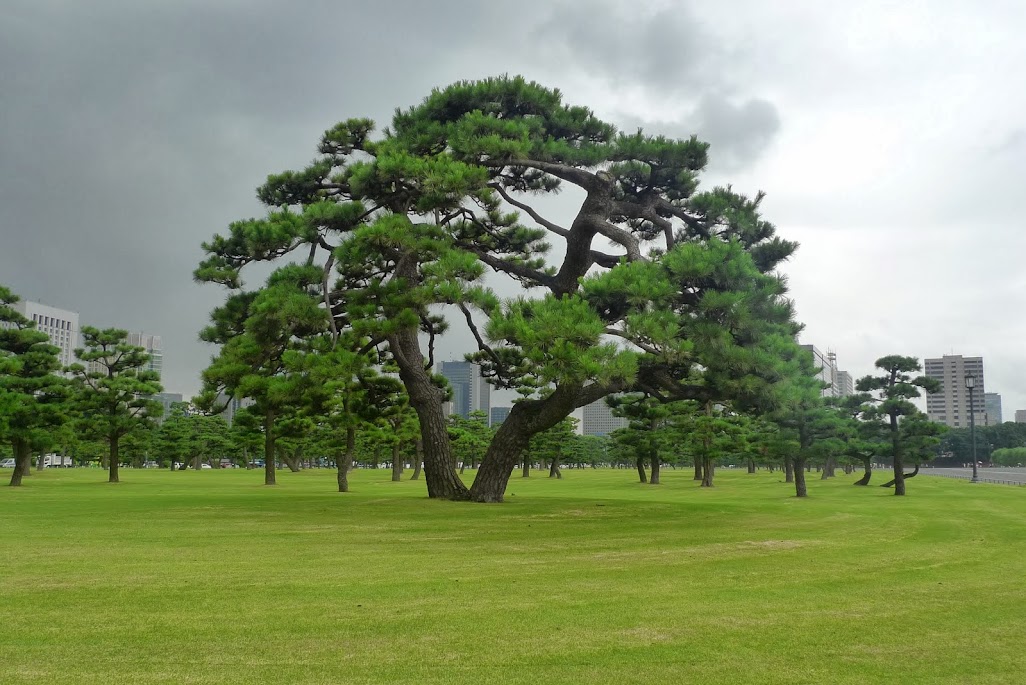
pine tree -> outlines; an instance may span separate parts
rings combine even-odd
[[[906,453],[910,447],[911,429],[920,425],[915,420],[922,412],[910,401],[920,396],[920,390],[932,393],[939,391],[941,382],[923,375],[915,376],[911,374],[922,370],[918,358],[894,355],[879,358],[874,365],[884,373],[878,376],[865,376],[857,381],[856,388],[859,392],[878,393],[872,400],[875,404],[872,410],[866,412],[867,418],[885,423],[889,435],[894,475],[892,483],[897,497],[906,495],[904,467]]]
[[[749,199],[727,187],[697,192],[698,178],[706,163],[707,145],[695,139],[675,140],[640,133],[622,134],[584,107],[565,105],[559,92],[517,77],[459,83],[434,92],[418,106],[397,112],[390,128],[373,140],[371,121],[352,118],[325,132],[318,149],[322,156],[304,170],[273,175],[257,193],[270,210],[264,219],[241,221],[203,246],[209,255],[196,272],[197,278],[239,289],[241,270],[254,261],[273,261],[298,249],[324,274],[314,299],[322,302],[335,335],[349,327],[393,358],[420,423],[429,496],[501,502],[511,472],[532,436],[556,425],[576,409],[617,391],[645,390],[661,400],[729,401],[739,408],[764,403],[783,372],[775,360],[797,331],[784,283],[774,270],[797,246],[776,236],[774,226],[760,217],[761,194]],[[446,330],[445,311],[465,321],[479,348],[474,357],[494,385],[523,393],[495,435],[469,493],[455,473],[441,407],[442,389],[432,376],[434,340]],[[580,191],[583,201],[571,221],[561,226],[529,203],[531,195],[557,192],[566,185]],[[504,303],[480,283],[487,270],[504,274],[533,292]],[[564,243],[561,260],[546,262],[549,240]]]
[[[60,369],[59,348],[49,343],[49,337],[36,329],[36,324],[12,308],[20,299],[6,287],[0,285],[0,437],[11,445],[16,465],[10,481],[10,486],[20,486],[24,477],[30,473],[32,448],[66,420],[67,382],[55,373]]]
[[[148,398],[162,391],[157,372],[143,370],[150,359],[144,348],[127,344],[127,331],[112,328],[101,330],[86,325],[81,331],[85,347],[74,350],[76,356],[82,363],[70,365],[75,391],[74,402],[81,417],[78,422],[85,433],[106,440],[108,447],[109,483],[119,483],[120,443],[125,435],[150,423],[152,419],[161,415],[162,405]]]

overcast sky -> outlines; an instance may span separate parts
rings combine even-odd
[[[378,0],[374,2],[226,0],[5,0],[0,28],[0,280],[25,298],[80,312],[83,325],[116,326],[163,336],[166,390],[190,395],[199,389],[198,373],[213,352],[196,335],[225,293],[215,285],[194,285],[190,274],[201,258],[200,244],[233,220],[262,213],[253,191],[268,174],[309,162],[321,131],[347,117],[370,116],[384,126],[395,107],[415,105],[433,88],[463,79],[516,72],[562,90],[568,99],[625,128],[682,136],[696,133],[713,144],[706,184],[729,182],[744,192],[767,191],[764,212],[784,237],[801,241],[800,253],[786,266],[806,341],[836,352],[840,367],[863,376],[883,354],[984,356],[987,390],[1002,393],[1005,421],[1026,404],[1026,195],[1021,186],[1026,173],[1026,6],[1021,0],[858,2],[697,2]]]

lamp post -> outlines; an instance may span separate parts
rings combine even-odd
[[[969,393],[969,407],[970,429],[971,452],[972,462],[972,483],[978,483],[977,460],[975,433],[974,406],[973,405],[973,394],[976,377],[970,373],[965,376],[965,385]]]

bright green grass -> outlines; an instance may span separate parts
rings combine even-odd
[[[428,501],[422,482],[390,483],[387,471],[356,471],[349,495],[337,494],[331,470],[280,474],[277,488],[264,488],[260,471],[169,472],[125,470],[120,485],[108,485],[101,470],[50,471],[32,475],[23,489],[0,487],[0,683],[527,683],[1023,683],[1026,675],[1026,490],[920,476],[909,483],[909,497],[896,498],[880,487],[854,488],[850,477],[810,482],[811,498],[798,501],[777,474],[720,471],[716,489],[700,490],[683,471],[668,471],[661,486],[638,485],[632,470],[568,471],[563,481],[513,478],[503,506]]]

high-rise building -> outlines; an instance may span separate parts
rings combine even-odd
[[[239,410],[253,405],[255,401],[249,398],[235,398],[228,395],[222,391],[217,396],[215,403],[215,408],[225,407],[218,415],[222,417],[230,426],[233,422],[234,416]]]
[[[845,397],[854,393],[854,387],[852,376],[848,372],[838,370],[836,354],[830,350],[825,354],[811,344],[801,344],[800,347],[811,354],[814,366],[817,370],[816,377],[826,385],[820,394],[824,397]]]
[[[971,375],[975,377],[972,412],[975,425],[986,425],[984,366],[982,357],[964,357],[960,355],[945,355],[940,358],[924,359],[924,374],[941,382],[941,389],[938,393],[927,394],[927,413],[930,420],[957,428],[968,427],[970,423],[969,391],[966,387],[965,380],[966,376]]]
[[[853,379],[850,373],[846,371],[838,370],[836,376],[836,385],[837,397],[846,397],[854,394],[854,386]]]
[[[998,393],[985,393],[984,397],[985,403],[986,421],[986,425],[997,425],[1002,423],[1002,416],[1001,395]]]
[[[149,360],[143,370],[156,372],[159,376],[162,371],[162,342],[160,336],[141,333],[129,333],[127,337],[127,343],[134,346],[143,347],[149,356]]]
[[[582,431],[583,435],[604,436],[617,429],[628,426],[628,420],[623,417],[614,416],[611,409],[606,403],[604,399],[599,400],[584,406],[582,410]]]
[[[490,426],[495,427],[501,424],[508,416],[511,410],[511,407],[506,407],[503,406],[499,407],[490,407]]]
[[[1014,415],[1014,419],[1015,423],[1026,423],[1026,410],[1016,410]]]
[[[446,404],[445,410],[447,414],[457,414],[466,418],[473,411],[484,411],[488,416],[490,408],[490,393],[491,387],[481,375],[479,365],[464,361],[446,361],[440,363],[438,373],[448,380],[452,391],[451,398]]]
[[[30,320],[35,322],[38,330],[48,335],[51,343],[60,349],[59,360],[63,366],[67,366],[75,362],[74,349],[80,346],[79,335],[79,314],[74,312],[27,300],[21,300],[14,304],[12,308]]]
[[[163,412],[157,422],[162,423],[164,419],[170,414],[171,405],[177,403],[181,403],[184,401],[182,393],[170,393],[162,392],[152,396],[153,399],[161,403],[163,408]]]

